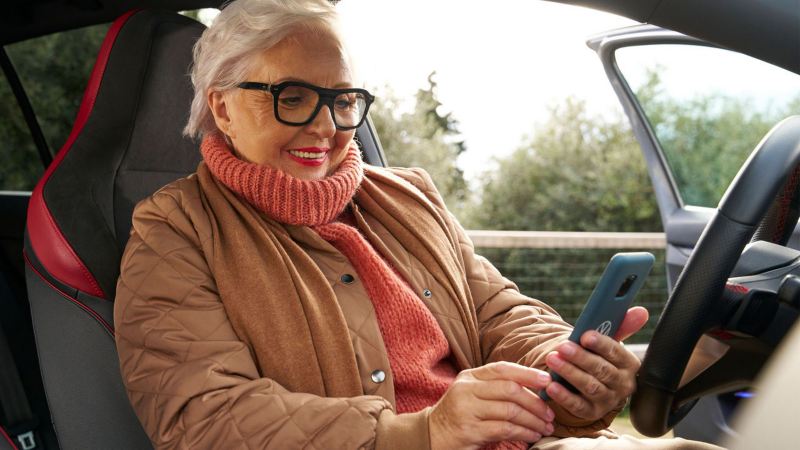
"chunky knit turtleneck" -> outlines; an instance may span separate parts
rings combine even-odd
[[[244,198],[248,203],[277,221],[285,224],[314,226],[331,222],[342,212],[355,193],[364,175],[359,150],[354,145],[349,148],[345,159],[332,175],[320,180],[302,180],[274,168],[244,161],[236,157],[230,150],[227,143],[220,134],[210,134],[204,138],[200,148],[203,158],[213,175],[230,189]]]
[[[201,149],[204,160],[212,174],[227,187],[241,196],[254,207],[281,223],[310,226],[323,238],[345,255],[352,264],[373,304],[393,375],[397,412],[402,413],[415,412],[435,404],[455,379],[457,371],[450,358],[451,350],[443,332],[430,311],[407,283],[379,254],[357,229],[337,219],[355,194],[363,176],[360,155],[355,147],[350,148],[345,159],[331,176],[318,180],[300,180],[276,169],[243,161],[234,156],[225,141],[220,135],[211,135],[204,138]],[[503,442],[484,447],[488,449],[525,448],[518,443]]]

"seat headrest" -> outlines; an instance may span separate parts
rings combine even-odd
[[[197,143],[183,137],[181,132],[187,120],[193,92],[188,74],[192,47],[205,28],[202,24],[174,12],[146,10],[129,12],[114,22],[104,41],[87,87],[71,134],[34,190],[29,207],[27,228],[29,248],[39,265],[52,277],[69,287],[99,297],[113,300],[121,253],[128,239],[133,208],[135,204],[169,182],[194,172],[201,158]]]

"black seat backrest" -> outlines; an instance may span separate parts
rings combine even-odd
[[[113,336],[113,302],[120,258],[129,234],[133,205],[170,181],[194,172],[200,160],[197,144],[181,136],[193,92],[188,74],[192,46],[205,27],[199,23],[171,11],[132,11],[116,20],[107,34],[85,93],[72,133],[33,192],[29,206],[25,247],[26,279],[44,383],[59,442],[63,449],[143,449],[151,446],[131,408],[122,384]]]
[[[75,262],[65,255],[46,255],[47,251],[36,247],[58,231],[90,273],[95,282],[63,273],[59,280],[79,289],[89,282],[86,292],[102,298],[113,299],[120,255],[128,238],[132,209],[137,202],[169,182],[193,172],[200,160],[197,144],[183,137],[180,132],[187,119],[192,90],[188,75],[192,45],[203,29],[202,24],[172,12],[139,11],[125,14],[113,24],[103,44],[71,135],[34,191],[29,212],[28,233],[37,256],[47,269],[50,256],[61,260],[52,263],[69,267]],[[48,225],[46,218],[48,212],[55,223]]]

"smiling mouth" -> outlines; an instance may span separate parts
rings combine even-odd
[[[291,149],[286,151],[291,159],[300,164],[308,166],[318,166],[322,164],[326,161],[329,149],[314,147],[307,148]]]
[[[306,159],[312,160],[317,159],[321,159],[325,157],[327,153],[326,151],[316,151],[314,152],[310,151],[292,150],[288,150],[288,153],[296,157]]]

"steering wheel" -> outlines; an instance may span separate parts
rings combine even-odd
[[[685,386],[678,387],[695,346],[703,335],[723,323],[730,310],[723,307],[722,297],[728,280],[744,248],[758,230],[758,235],[773,235],[780,230],[779,243],[785,244],[798,219],[795,214],[786,233],[786,216],[776,222],[774,213],[776,206],[785,206],[786,190],[790,188],[789,198],[794,198],[800,167],[800,116],[792,116],[778,123],[759,144],[744,164],[724,195],[712,220],[708,223],[679,278],[659,320],[637,377],[637,389],[631,401],[631,420],[636,429],[648,436],[660,436],[668,431],[689,412],[701,395],[735,385],[745,379],[753,380],[754,373],[741,373],[744,369],[725,356],[707,371],[710,375],[698,378]]]

